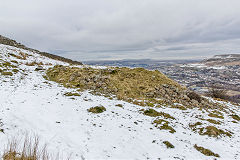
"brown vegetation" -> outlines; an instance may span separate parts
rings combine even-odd
[[[204,147],[197,146],[195,143],[194,147],[196,150],[207,156],[211,156],[220,157],[219,154],[213,153],[211,150],[203,148]]]
[[[88,68],[86,67],[82,68],[67,66],[56,65],[52,68],[48,69],[47,73],[48,79],[62,84],[67,87],[77,88],[81,90],[90,90],[94,94],[99,95],[103,95],[107,97],[115,98],[122,100],[138,105],[154,107],[161,107],[161,105],[173,105],[176,103],[183,104],[184,107],[179,108],[181,109],[195,107],[216,108],[217,106],[206,99],[197,94],[188,91],[186,88],[182,87],[177,83],[158,71],[151,71],[141,68],[136,68],[132,69],[124,67],[122,68],[116,67],[112,67],[104,69],[100,69]]]
[[[87,110],[88,112],[95,113],[96,114],[101,113],[107,110],[106,109],[104,106],[95,106],[97,107],[92,107]]]
[[[2,160],[49,160],[50,158],[50,156],[48,152],[47,151],[46,144],[43,148],[39,147],[39,138],[36,136],[32,138],[27,135],[26,136],[22,146],[20,143],[22,142],[13,137],[9,142],[5,150],[2,158],[4,159]]]

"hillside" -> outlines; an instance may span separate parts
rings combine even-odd
[[[23,135],[27,132],[38,134],[41,140],[47,143],[49,152],[54,153],[58,152],[64,157],[71,155],[71,159],[205,159],[240,159],[240,129],[239,125],[240,119],[239,105],[215,99],[199,96],[181,86],[158,71],[150,71],[140,68],[131,69],[127,68],[74,65],[44,56],[35,51],[14,45],[8,45],[0,43],[0,110],[0,149],[1,155],[10,137]]]
[[[202,61],[202,64],[213,66],[216,65],[225,66],[229,66],[240,65],[240,54],[226,54],[222,55],[216,55],[211,58],[207,59]]]
[[[17,42],[14,40],[8,38],[1,35],[0,36],[0,44],[8,45],[11,46],[26,50],[36,53],[49,58],[61,61],[72,64],[78,65],[82,65],[82,63],[77,61],[74,61],[70,59],[59,56],[45,52],[41,52],[35,49],[29,48],[22,44]]]

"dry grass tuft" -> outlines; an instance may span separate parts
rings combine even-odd
[[[194,147],[196,150],[207,156],[221,157],[219,155],[219,154],[214,153],[210,150],[200,146],[197,146],[195,143]]]
[[[48,160],[50,159],[50,155],[47,151],[47,148],[45,144],[45,146],[41,148],[39,145],[39,138],[38,136],[34,136],[33,138],[26,134],[25,138],[22,145],[21,144],[22,141],[15,138],[10,139],[7,145],[2,158],[4,159],[2,160]]]
[[[42,62],[38,62],[34,61],[29,63],[28,61],[26,64],[28,66],[37,66],[35,65],[40,66],[44,64]]]

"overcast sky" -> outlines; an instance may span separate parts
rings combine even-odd
[[[240,53],[240,0],[0,0],[0,34],[14,39],[30,47],[82,61],[87,60],[114,59],[131,59],[146,58],[159,59],[200,58],[210,56],[215,54],[236,53]]]

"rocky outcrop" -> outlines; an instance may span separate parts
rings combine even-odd
[[[91,90],[93,93],[100,94],[110,97],[113,97],[140,105],[156,106],[164,104],[169,105],[181,104],[187,107],[197,107],[212,108],[217,107],[206,99],[195,93],[181,86],[158,71],[151,71],[140,68],[131,69],[126,67],[120,68],[92,69],[94,68],[81,68],[65,66],[59,66],[52,68],[47,71],[47,75],[50,80],[55,81],[62,84],[67,87],[78,88],[82,90]]]

